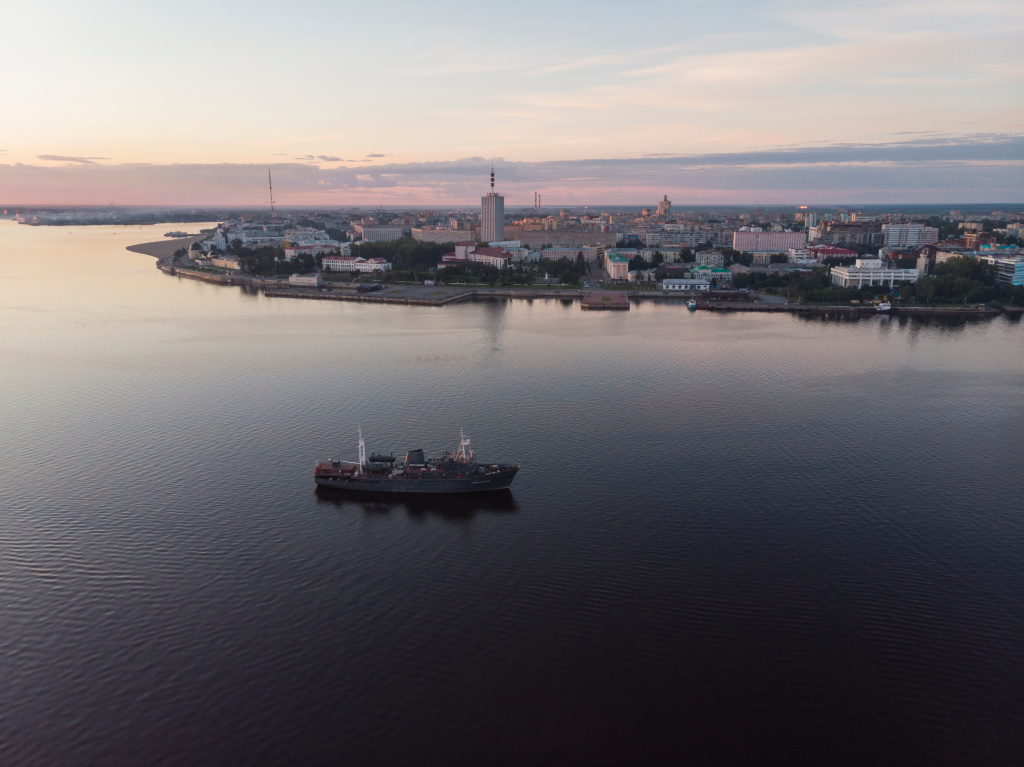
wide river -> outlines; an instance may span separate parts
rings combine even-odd
[[[473,303],[439,309],[277,299],[160,274],[151,258],[124,250],[173,228],[31,228],[0,220],[0,763],[7,765],[104,764],[647,764],[657,762],[1024,763],[1024,324],[1003,318],[967,323],[877,318],[837,321],[783,315],[690,313],[680,306],[644,304],[624,313],[595,313],[553,300]],[[359,426],[372,450],[453,449],[463,426],[482,459],[523,462],[510,494],[476,501],[356,502],[314,490],[312,464],[323,456],[354,457]]]

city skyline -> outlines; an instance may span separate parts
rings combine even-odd
[[[817,4],[778,2],[661,2],[630,15],[607,3],[519,4],[513,9],[452,2],[443,14],[427,14],[410,2],[387,2],[373,7],[303,1],[282,14],[276,6],[181,3],[172,8],[144,8],[113,2],[81,6],[61,1],[45,12],[22,4],[4,17],[11,34],[0,58],[17,76],[0,85],[6,106],[0,139],[0,204],[261,204],[267,167],[273,168],[276,192],[282,205],[470,204],[485,192],[486,170],[493,161],[508,205],[527,205],[537,191],[549,205],[630,203],[669,195],[678,204],[749,204],[769,198],[782,204],[1012,202],[1024,199],[1021,89],[1024,60],[1016,42],[1024,26],[1020,5],[999,0],[978,5],[859,2]],[[467,43],[487,52],[460,54]]]

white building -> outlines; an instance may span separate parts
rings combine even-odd
[[[973,251],[953,250],[941,250],[936,252],[936,256],[935,258],[936,264],[941,264],[953,258],[966,257],[973,257]]]
[[[289,277],[289,284],[293,286],[308,287],[319,287],[323,285],[322,276],[318,273],[314,274],[291,274]]]
[[[209,259],[211,264],[216,267],[233,270],[240,270],[241,268],[238,258],[234,256],[217,256]]]
[[[283,247],[285,240],[284,235],[278,232],[257,230],[258,231],[231,231],[226,236],[229,242],[233,245],[235,240],[239,240],[244,247],[253,247],[272,246]]]
[[[508,268],[515,256],[503,248],[495,247],[479,247],[474,243],[465,242],[456,244],[454,253],[444,255],[437,268],[441,269],[467,262],[479,262],[500,269]]]
[[[225,252],[228,248],[228,241],[224,234],[218,230],[215,234],[210,235],[200,243],[202,250],[209,251],[214,248]]]
[[[356,225],[355,229],[362,239],[371,242],[385,242],[400,239],[405,235],[406,229],[402,226],[370,226]]]
[[[623,280],[628,279],[629,265],[629,259],[624,256],[614,253],[606,253],[604,266],[609,275],[612,280]]]
[[[661,246],[658,252],[662,253],[663,261],[666,263],[678,263],[681,259],[681,250],[683,246],[672,244]]]
[[[855,287],[859,289],[865,286],[878,285],[892,285],[897,282],[916,282],[920,275],[918,269],[890,269],[885,267],[881,259],[869,258],[858,258],[853,266],[836,266],[831,269],[831,280],[834,285],[846,288]]]
[[[541,251],[541,256],[546,259],[555,260],[566,258],[573,260],[582,253],[585,261],[598,261],[603,260],[606,252],[605,246],[594,246],[592,247],[562,247],[546,248]]]
[[[661,290],[669,292],[706,292],[710,290],[710,284],[708,280],[704,279],[664,279],[661,284]]]
[[[316,244],[297,245],[284,248],[284,253],[286,258],[290,259],[298,255],[309,255],[313,256],[333,254],[336,251],[342,255],[349,255],[350,251],[349,243],[341,243],[331,240],[327,240]]]
[[[778,255],[783,255],[776,251],[756,251],[751,253],[753,256],[752,264],[756,266],[769,266],[772,262],[772,257]]]
[[[719,267],[724,267],[724,256],[722,252],[713,250],[698,252],[695,257],[696,263],[702,266]]]
[[[884,246],[910,247],[915,248],[938,243],[938,229],[918,223],[907,223],[903,224],[882,224]]]
[[[808,235],[804,232],[766,232],[757,227],[745,228],[733,233],[733,249],[743,252],[763,252],[768,251],[778,253],[785,252],[791,249],[802,249],[806,244]]]
[[[818,265],[818,260],[812,252],[806,249],[790,249],[787,254],[788,263],[804,266]]]
[[[656,282],[656,269],[647,269],[645,270],[629,270],[627,278],[629,282]]]
[[[322,261],[324,268],[332,271],[343,272],[356,272],[371,273],[377,271],[385,271],[390,270],[392,265],[383,258],[364,259],[357,256],[325,256]]]
[[[444,228],[439,227],[437,228],[411,228],[412,239],[423,242],[442,243],[453,243],[475,238],[477,231],[473,228],[466,229]]]
[[[332,239],[325,231],[311,228],[302,228],[300,229],[292,229],[284,231],[284,235],[287,241],[294,245],[307,245],[314,244],[325,241],[331,241]]]
[[[1003,283],[1014,286],[1024,286],[1024,258],[1006,258],[1000,259],[996,262],[997,270],[997,282]]]
[[[663,231],[647,230],[642,232],[642,239],[645,245],[649,247],[662,245],[670,242],[674,242],[677,233]]]
[[[720,267],[696,266],[689,271],[690,278],[704,279],[710,283],[723,282],[731,282],[733,277],[731,270]]]

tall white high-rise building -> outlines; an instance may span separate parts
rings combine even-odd
[[[806,245],[807,235],[803,232],[765,232],[758,228],[748,229],[744,228],[733,233],[733,248],[742,252],[763,251],[783,252],[792,249],[801,249]]]
[[[938,229],[919,223],[907,223],[905,224],[886,224],[882,225],[885,246],[915,247],[938,243]]]
[[[491,191],[481,199],[482,208],[481,215],[481,225],[480,236],[482,240],[490,243],[504,240],[504,197],[494,192],[494,170],[492,165],[490,181]]]

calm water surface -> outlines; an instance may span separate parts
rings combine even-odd
[[[842,322],[767,315],[690,313],[680,306],[637,305],[628,313],[591,313],[554,301],[471,304],[435,309],[291,301],[165,276],[124,245],[157,239],[166,228],[29,228],[1,221],[0,246],[0,764],[394,764],[739,762],[1020,763],[1024,760],[1024,325],[1003,319],[965,324],[874,318]],[[372,450],[451,449],[464,426],[483,459],[523,461],[511,495],[462,502],[362,503],[315,491],[310,474],[315,458],[353,454],[360,424]]]

